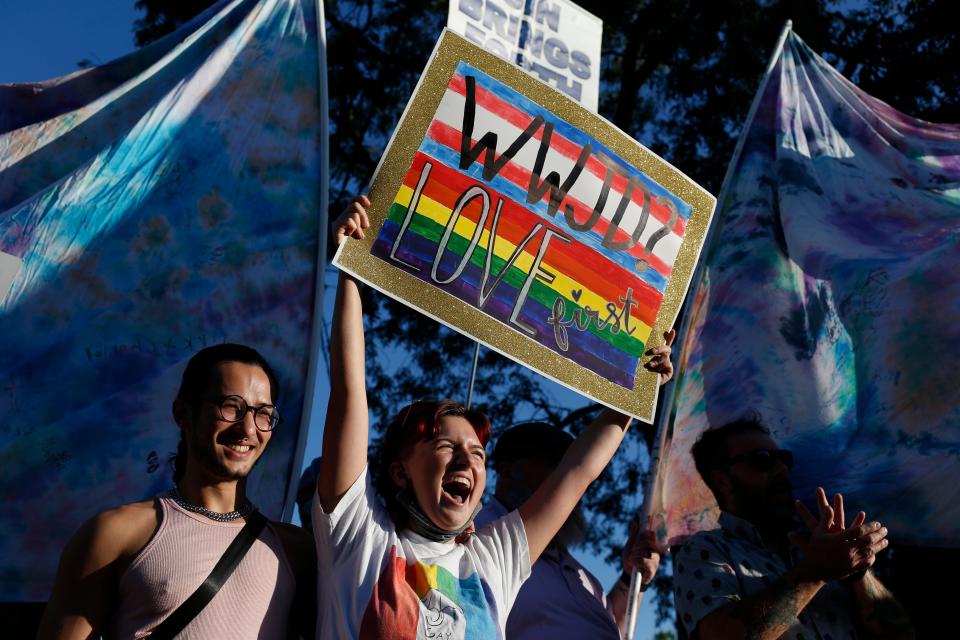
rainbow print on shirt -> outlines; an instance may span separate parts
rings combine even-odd
[[[464,578],[456,576],[442,566],[415,562],[408,565],[405,558],[398,556],[395,544],[391,549],[391,555],[373,591],[361,623],[359,638],[363,640],[380,640],[386,638],[393,640],[479,640],[497,637],[496,604],[489,586],[474,572]]]
[[[693,208],[598,141],[487,74],[461,61],[450,79],[440,103],[389,210],[371,251],[375,256],[474,307],[532,340],[623,388],[634,389],[638,364],[651,335]]]

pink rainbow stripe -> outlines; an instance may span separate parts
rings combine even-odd
[[[459,151],[462,132],[438,120],[434,120],[431,124],[427,135],[436,142],[454,150]],[[513,161],[508,161],[504,167],[500,170],[499,175],[521,188],[526,189],[530,179],[530,172]],[[646,260],[656,271],[665,277],[669,277],[672,272],[672,267],[655,255],[647,253],[640,243],[625,252],[634,257]],[[568,194],[564,202],[569,203],[581,213],[580,219],[586,219],[593,206],[588,206]],[[600,235],[604,235],[610,223],[607,219],[600,217],[593,230]],[[619,229],[614,236],[615,240],[622,241],[631,236]],[[475,145],[476,140],[470,142]]]
[[[476,100],[478,105],[522,130],[530,123],[531,116],[513,105],[504,101],[490,92],[478,83],[476,87]],[[554,131],[551,138],[550,148],[575,161],[579,155],[581,147]],[[602,180],[606,174],[607,168],[591,154],[588,160],[585,169]],[[465,97],[465,81],[462,75],[454,74],[448,85],[448,89]],[[650,209],[651,217],[665,224],[669,219],[669,211],[664,207],[653,203]],[[628,181],[618,173],[611,182],[611,190],[619,194],[623,194]],[[672,230],[676,235],[683,237],[685,230],[685,222],[681,217]],[[644,203],[640,194],[635,191],[631,199],[637,206],[642,207]],[[542,140],[542,128],[534,134],[534,139]],[[593,210],[588,206],[587,211]]]

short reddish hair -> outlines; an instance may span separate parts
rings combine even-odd
[[[492,436],[492,426],[488,417],[482,412],[465,408],[462,404],[449,400],[418,400],[401,409],[387,424],[383,441],[379,454],[380,458],[375,481],[377,491],[385,501],[394,523],[400,529],[406,526],[406,510],[397,503],[396,494],[400,489],[390,478],[390,467],[393,462],[399,461],[406,451],[417,442],[431,440],[439,434],[441,418],[445,416],[464,417],[474,429],[481,444],[485,447]]]

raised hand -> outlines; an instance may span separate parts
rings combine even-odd
[[[333,224],[334,237],[337,245],[341,244],[346,237],[351,237],[357,239],[364,239],[363,229],[369,228],[369,221],[366,209],[371,205],[366,195],[359,195],[353,198]]]
[[[643,365],[646,369],[660,374],[659,381],[661,385],[666,383],[673,377],[674,369],[671,359],[672,345],[676,337],[676,330],[672,329],[664,334],[664,344],[660,346],[648,349],[643,354],[647,356],[653,356]]]
[[[811,533],[806,539],[797,533],[788,534],[789,540],[803,552],[804,557],[797,566],[806,579],[827,581],[841,579],[854,574],[863,572],[873,565],[877,553],[887,547],[887,529],[878,522],[865,523],[865,512],[859,512],[848,528],[844,524],[845,516],[842,495],[836,494],[832,507],[822,487],[817,489],[818,519],[798,500],[796,507],[798,514]]]

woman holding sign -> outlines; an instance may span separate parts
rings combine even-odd
[[[475,532],[471,522],[479,509],[486,482],[485,447],[492,431],[487,416],[450,401],[420,401],[404,407],[388,425],[375,479],[367,468],[368,434],[363,323],[358,283],[341,273],[336,299],[331,341],[331,392],[324,434],[323,453],[313,517],[321,581],[318,637],[340,638],[503,638],[506,619],[519,587],[530,573],[530,568],[565,521],[591,482],[602,472],[620,444],[632,418],[607,409],[574,442],[553,473],[520,508]],[[369,224],[366,212],[370,200],[359,195],[333,225],[338,244],[348,237],[362,238]],[[653,350],[654,357],[645,366],[668,380],[672,374],[669,344]]]

